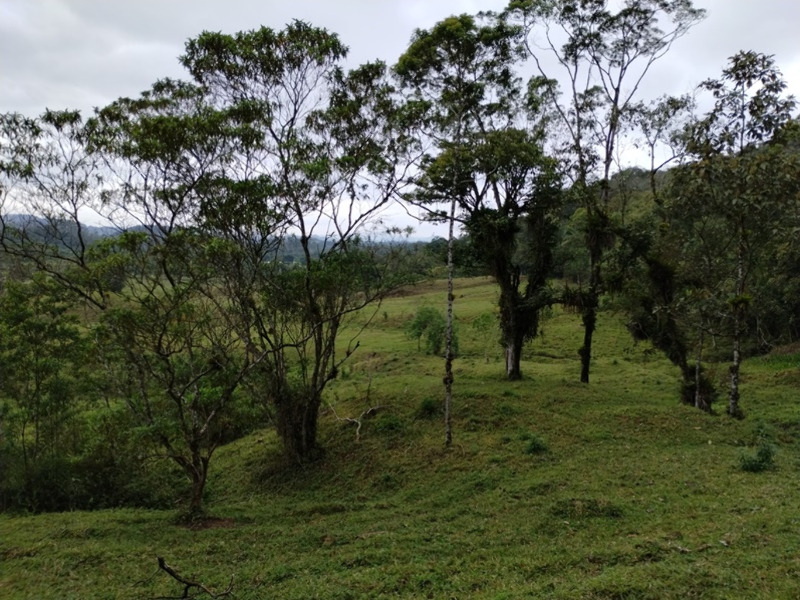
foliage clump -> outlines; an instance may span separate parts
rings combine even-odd
[[[417,341],[417,349],[421,350],[423,341],[426,354],[440,355],[443,350],[446,333],[446,318],[436,309],[429,306],[422,306],[412,320],[407,323],[405,330],[408,337]],[[459,346],[457,332],[454,327],[452,343],[453,356],[457,355]]]
[[[442,414],[442,409],[441,402],[429,396],[422,399],[416,411],[415,417],[420,420],[431,420],[438,417]]]
[[[765,424],[760,423],[756,426],[755,439],[755,453],[740,454],[739,461],[741,470],[746,472],[755,473],[771,470],[775,467],[775,459],[776,449],[771,431]]]
[[[536,435],[532,435],[528,438],[528,442],[525,449],[525,453],[529,455],[534,455],[543,454],[549,452],[549,448],[545,441]]]

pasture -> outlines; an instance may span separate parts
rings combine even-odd
[[[344,334],[359,333],[360,344],[330,389],[320,419],[320,439],[327,452],[323,460],[300,467],[283,463],[274,431],[266,428],[225,446],[215,455],[207,491],[207,507],[217,518],[196,529],[175,524],[175,511],[125,509],[36,515],[0,515],[0,597],[7,599],[120,599],[182,597],[184,587],[157,566],[161,556],[180,574],[218,594],[229,588],[236,599],[335,600],[367,598],[552,599],[793,598],[800,596],[800,421],[797,410],[800,355],[790,349],[744,362],[742,389],[743,422],[725,417],[723,397],[714,416],[678,404],[678,371],[647,344],[634,344],[624,328],[623,316],[606,307],[598,325],[591,385],[579,384],[580,317],[554,309],[543,324],[543,334],[525,348],[522,381],[506,383],[497,335],[472,328],[474,319],[493,310],[498,292],[488,278],[457,280],[456,301],[460,354],[455,363],[453,446],[445,449],[441,414],[443,359],[420,352],[403,328],[421,306],[444,307],[444,282],[427,283],[395,296],[353,320]],[[760,443],[775,448],[774,465],[756,473],[741,469],[742,457],[753,457]],[[710,366],[723,395],[727,366]],[[189,596],[211,597],[195,587]]]

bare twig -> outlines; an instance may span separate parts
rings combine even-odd
[[[234,577],[232,574],[228,587],[222,592],[216,594],[207,587],[201,583],[191,581],[182,576],[172,567],[166,563],[164,557],[157,557],[159,569],[164,571],[181,584],[185,586],[182,595],[178,597],[162,597],[157,600],[166,600],[169,598],[181,598],[183,599],[190,598],[189,593],[192,588],[197,588],[200,592],[208,594],[212,598],[221,598],[230,595],[233,591]]]

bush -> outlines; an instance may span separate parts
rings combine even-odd
[[[531,435],[529,439],[528,438],[528,443],[525,449],[525,453],[529,455],[540,454],[550,451],[546,443],[536,435]]]
[[[442,403],[431,397],[425,397],[420,403],[415,415],[417,419],[426,420],[430,420],[436,418],[442,414]]]
[[[373,426],[376,432],[384,434],[394,434],[403,432],[405,429],[405,424],[396,414],[390,413],[384,413],[375,419]]]
[[[84,434],[74,438],[76,447],[60,453],[39,455],[33,460],[25,461],[20,448],[7,443],[0,447],[0,510],[24,510],[34,512],[51,512],[111,508],[123,506],[153,508],[172,508],[186,487],[185,478],[173,463],[162,457],[156,457],[155,447],[140,435],[127,409],[121,406],[84,414],[75,418],[75,426]]]
[[[405,330],[409,338],[417,340],[419,350],[421,347],[421,343],[424,339],[426,353],[440,355],[445,347],[447,323],[445,317],[433,307],[425,306],[420,309],[412,320],[406,324]],[[458,340],[457,331],[454,324],[452,346],[453,355],[458,355]]]
[[[754,473],[761,472],[774,468],[775,447],[769,443],[762,443],[757,447],[755,455],[742,454],[740,457],[740,467],[742,471]]]
[[[25,466],[22,460],[14,461],[3,475],[3,494],[8,502],[7,508],[23,509],[33,512],[47,512],[72,510],[82,508],[86,498],[86,493],[76,469],[74,461],[67,457],[57,456],[47,456]]]
[[[155,447],[141,435],[127,409],[122,407],[97,414],[89,422],[92,435],[77,466],[87,492],[84,508],[107,508],[123,506],[131,506],[149,508],[172,508],[186,487],[185,478],[172,462],[158,455]]]
[[[710,412],[711,407],[718,397],[718,392],[715,387],[713,382],[708,376],[704,369],[701,369],[700,378],[700,392],[701,406],[697,407]],[[682,380],[680,392],[682,403],[692,406],[695,406],[697,385],[696,379],[692,378],[687,380]]]
[[[762,472],[774,468],[774,461],[776,450],[773,440],[773,435],[769,428],[763,423],[758,423],[755,428],[755,454],[742,454],[739,459],[741,470],[752,473]]]

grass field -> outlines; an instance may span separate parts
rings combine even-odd
[[[445,450],[441,413],[443,360],[422,354],[401,329],[421,305],[443,306],[443,285],[430,283],[384,302],[360,337],[361,344],[331,389],[321,420],[321,441],[327,450],[324,460],[299,469],[282,465],[274,433],[265,429],[221,449],[213,460],[207,502],[219,520],[201,530],[175,525],[175,511],[122,510],[0,517],[0,598],[65,599],[182,597],[183,587],[156,566],[159,555],[184,576],[220,593],[233,581],[231,597],[242,599],[472,598],[655,599],[684,598],[799,598],[800,590],[800,420],[796,406],[800,382],[800,354],[789,352],[747,361],[743,367],[742,404],[749,417],[743,421],[704,414],[677,402],[677,370],[645,344],[632,344],[618,315],[604,311],[597,331],[593,380],[589,386],[578,383],[580,318],[556,310],[544,323],[544,335],[526,347],[522,382],[504,382],[500,348],[469,327],[475,317],[493,309],[497,291],[486,279],[459,280],[456,295],[462,356],[455,362],[454,445]],[[776,446],[775,467],[756,474],[741,470],[740,459],[753,454],[759,436]],[[381,407],[360,429],[340,419],[356,418],[369,407]],[[724,382],[725,364],[711,369]]]

